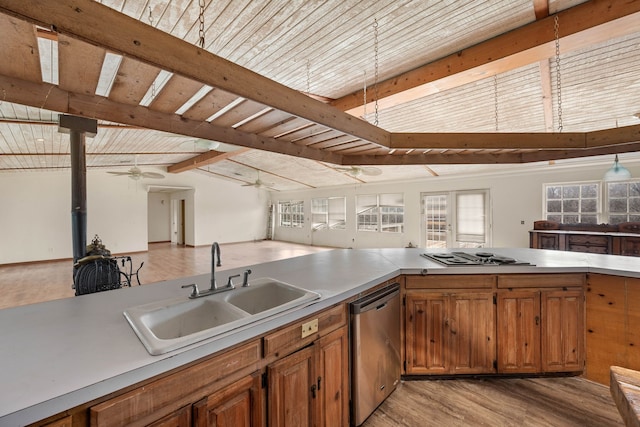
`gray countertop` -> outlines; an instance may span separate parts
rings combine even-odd
[[[252,278],[269,277],[320,293],[323,297],[313,305],[266,320],[218,337],[210,339],[158,356],[149,355],[123,316],[124,309],[154,301],[181,296],[187,299],[188,291],[179,286],[196,282],[202,290],[208,288],[209,274],[204,275],[36,304],[0,310],[0,359],[2,366],[0,385],[0,425],[14,426],[28,424],[181,366],[244,341],[261,336],[269,331],[359,294],[382,282],[401,274],[429,274],[528,273],[589,272],[635,277],[640,277],[640,258],[551,251],[531,249],[495,248],[481,250],[528,261],[536,265],[495,267],[481,266],[446,267],[420,256],[424,249],[341,249],[251,266]],[[229,275],[240,273],[243,268],[218,272],[218,281],[226,280]]]

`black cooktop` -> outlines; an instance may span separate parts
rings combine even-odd
[[[450,252],[448,253],[422,253],[421,256],[438,262],[445,265],[467,265],[478,266],[482,265],[491,266],[514,265],[531,265],[529,262],[523,261],[508,257],[498,255],[488,252],[478,252],[474,253],[460,252]]]

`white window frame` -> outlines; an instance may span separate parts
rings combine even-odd
[[[356,196],[356,230],[359,232],[372,232],[395,233],[399,234],[404,232],[404,222],[405,214],[404,193],[383,193],[379,194],[364,194]],[[400,204],[396,203],[391,203],[393,199],[400,200]],[[365,197],[369,200],[364,201]],[[366,207],[366,209],[361,208]]]
[[[312,199],[312,209],[311,214],[312,228],[314,231],[319,230],[346,230],[346,197],[328,197],[326,198],[316,198]]]
[[[304,225],[304,201],[278,201],[278,226],[285,228],[302,228]]]
[[[542,217],[546,220],[550,220],[563,223],[566,217],[578,216],[578,222],[582,222],[583,217],[588,218],[595,215],[595,221],[587,221],[588,223],[597,224],[603,222],[606,216],[602,209],[603,202],[602,191],[603,186],[601,181],[580,181],[576,182],[564,182],[543,184],[543,207],[542,205],[543,213]],[[586,206],[591,205],[594,198],[587,195],[583,195],[582,189],[593,185],[597,186],[595,199],[596,211],[587,210]],[[560,198],[548,199],[550,187],[558,187],[562,188]],[[580,187],[580,193],[575,197],[567,197],[565,194],[565,189],[571,187]],[[572,201],[578,204],[578,212],[569,211],[565,211],[565,201]],[[548,209],[550,201],[557,201],[561,204],[560,208],[560,212],[550,212]]]
[[[548,212],[548,187],[564,187],[588,185],[597,185],[596,220],[586,221],[590,224],[599,224],[603,223],[612,224],[618,224],[624,222],[636,222],[640,221],[640,191],[637,190],[640,186],[640,179],[630,179],[632,180],[614,181],[591,181],[569,182],[547,183],[543,184],[542,191],[543,191],[542,198],[543,208],[542,217],[547,220],[551,220],[563,223],[568,223],[564,221],[565,216],[570,216],[574,213],[559,214],[555,212]],[[612,209],[614,199],[625,200],[622,204],[626,205],[625,210]],[[611,188],[626,186],[626,196],[620,198]],[[584,223],[582,217],[588,215],[594,215],[594,212],[580,212],[575,215],[579,216],[579,222]],[[580,209],[582,209],[582,198],[580,198]],[[559,220],[553,216],[560,216],[560,222]]]
[[[624,222],[636,222],[640,221],[640,195],[637,189],[640,187],[640,179],[631,179],[633,180],[603,182],[604,199],[603,217],[606,218],[606,222],[612,224],[618,224]],[[618,211],[614,212],[611,210],[612,204],[612,199],[626,200],[626,207],[625,211]],[[617,186],[627,186],[626,197],[616,197],[617,195],[610,190]],[[636,186],[635,191],[632,187]]]

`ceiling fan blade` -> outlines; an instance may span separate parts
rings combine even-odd
[[[162,174],[153,172],[142,172],[140,175],[145,178],[158,179],[162,179],[165,177]]]
[[[382,174],[382,170],[376,167],[360,167],[362,174],[370,176],[377,176]]]
[[[107,173],[114,175],[123,176],[131,175],[131,172],[127,171],[128,172],[122,172],[108,171]]]

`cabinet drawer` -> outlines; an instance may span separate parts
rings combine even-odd
[[[345,325],[346,325],[346,304],[341,304],[325,311],[296,322],[264,337],[263,340],[263,354],[265,358],[271,356],[282,356],[307,345],[319,338]],[[302,333],[303,326],[317,319],[318,330],[303,338]]]
[[[599,246],[607,246],[609,238],[607,236],[587,235],[568,235],[568,241],[569,245]]]
[[[604,246],[594,246],[574,245],[570,245],[569,247],[569,251],[578,252],[590,253],[601,254],[609,254],[608,247]]]
[[[423,276],[413,275],[411,276],[406,276],[406,289],[468,289],[485,288],[490,289],[494,287],[496,282],[496,275],[441,275]]]
[[[498,275],[498,288],[535,288],[558,287],[582,287],[586,282],[586,275],[582,273],[569,273],[565,274],[524,274]]]
[[[260,358],[260,341],[256,340],[188,368],[184,369],[90,408],[90,426],[124,426],[141,421],[145,418],[166,415],[189,403],[191,399],[195,398],[194,393],[209,388],[216,388],[212,384],[223,378],[250,366],[255,370]]]

